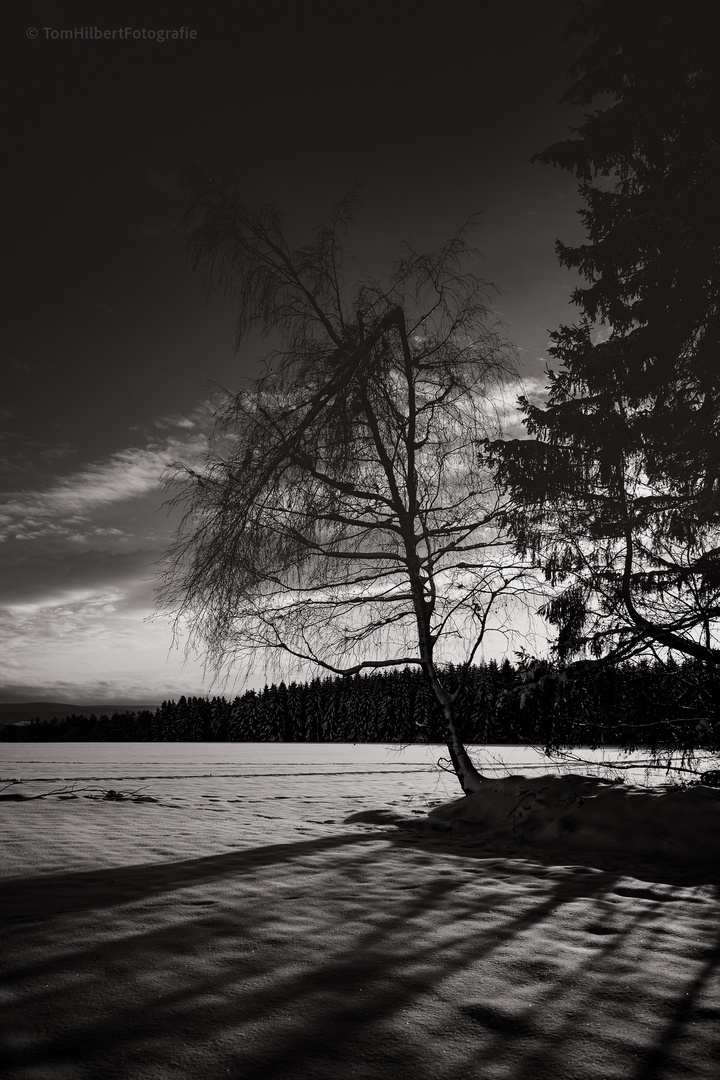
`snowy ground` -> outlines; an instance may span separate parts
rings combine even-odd
[[[564,1080],[660,1079],[719,1076],[720,1038],[720,792],[705,786],[679,796],[547,776],[547,764],[523,748],[486,754],[483,770],[494,777],[494,794],[460,801],[456,782],[431,765],[441,751],[422,748],[141,744],[4,744],[2,778],[22,780],[1,793],[62,792],[39,800],[0,801],[3,854],[0,1020],[9,1080],[216,1080],[315,1080],[468,1080]],[[110,789],[133,797],[104,799]]]

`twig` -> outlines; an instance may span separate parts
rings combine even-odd
[[[4,788],[0,789],[0,801],[29,801],[41,799],[52,796],[71,795],[77,795],[81,793],[89,793],[85,797],[96,798],[100,797],[94,793],[102,793],[102,801],[157,801],[154,797],[141,794],[143,789],[127,790],[119,790],[94,787],[79,787],[75,784],[31,795],[27,795],[21,792],[2,794]],[[22,782],[15,779],[7,782],[5,788]]]

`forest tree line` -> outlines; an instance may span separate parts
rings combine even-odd
[[[637,663],[573,673],[570,679],[550,663],[513,665],[508,660],[470,667],[459,701],[459,720],[464,739],[471,743],[511,743],[539,745],[549,749],[572,746],[648,747],[656,749],[720,748],[720,726],[713,720],[715,691],[708,669],[698,661]],[[164,702],[156,709],[94,716],[73,715],[6,726],[0,733],[0,741],[369,742],[443,743],[443,716],[420,670],[406,669],[350,678],[317,678],[304,684],[279,682],[235,697],[186,697]],[[460,673],[450,666],[447,673],[450,681]]]

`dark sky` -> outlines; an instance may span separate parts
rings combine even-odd
[[[206,304],[200,280],[189,271],[177,222],[183,207],[182,178],[190,164],[234,169],[253,204],[270,200],[285,210],[292,234],[301,236],[355,183],[363,201],[356,238],[360,269],[380,273],[402,236],[421,247],[438,245],[476,210],[483,214],[477,242],[485,257],[480,271],[498,286],[497,311],[506,321],[529,381],[541,380],[548,331],[572,316],[568,301],[573,279],[556,265],[553,240],[580,238],[573,178],[528,162],[530,155],[566,135],[573,114],[558,103],[580,43],[563,39],[577,3],[377,2],[238,2],[234,7],[210,3],[20,4],[1,15],[5,114],[4,243],[1,250],[2,376],[0,455],[1,641],[12,644],[0,673],[0,696],[154,700],[165,691],[199,690],[203,680],[197,668],[164,667],[168,631],[141,622],[152,607],[151,565],[168,535],[156,475],[172,457],[199,453],[207,420],[201,405],[210,380],[231,386],[254,368],[257,347],[233,355],[233,304],[217,297]],[[126,639],[125,661],[83,646]],[[159,42],[146,32],[183,27],[197,36]],[[132,28],[124,40],[97,40],[86,31]]]

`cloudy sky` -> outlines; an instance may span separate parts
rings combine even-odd
[[[302,235],[354,184],[363,198],[356,244],[360,268],[380,273],[402,237],[420,247],[437,245],[475,211],[483,212],[477,242],[485,258],[478,270],[498,287],[496,310],[507,324],[528,381],[540,386],[550,330],[573,316],[568,303],[573,279],[555,263],[554,240],[581,237],[573,178],[528,162],[531,155],[565,136],[576,117],[558,103],[580,43],[563,37],[577,4],[473,0],[354,2],[238,0],[233,10],[218,3],[17,3],[2,19],[6,165],[2,176],[5,242],[0,252],[3,375],[0,401],[0,700],[57,700],[80,703],[148,703],[209,689],[200,664],[173,647],[168,623],[151,621],[155,568],[174,526],[163,505],[160,476],[171,461],[201,461],[212,414],[206,397],[213,383],[233,388],[256,368],[257,343],[235,354],[232,300],[205,299],[201,282],[188,266],[178,221],[184,205],[182,178],[190,164],[234,169],[253,204],[271,201],[285,210],[293,234]],[[181,31],[178,40],[152,40],[157,29]],[[115,40],[96,39],[95,29],[116,31]]]

